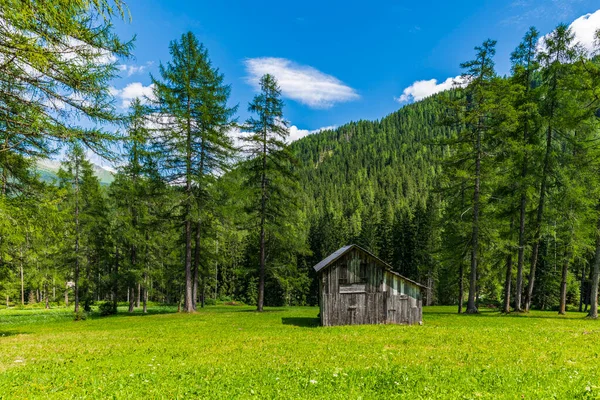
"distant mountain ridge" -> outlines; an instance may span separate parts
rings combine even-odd
[[[47,182],[51,182],[58,179],[57,175],[61,165],[61,162],[56,160],[43,159],[37,161],[36,169],[40,176],[43,181]],[[95,174],[98,178],[102,185],[110,185],[114,179],[114,173],[108,169],[93,163],[92,162],[92,166]]]

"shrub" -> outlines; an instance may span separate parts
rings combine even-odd
[[[87,312],[83,311],[78,311],[80,312],[74,312],[74,318],[73,316],[74,321],[82,321],[87,319]]]
[[[216,305],[216,303],[215,299],[211,298],[207,298],[204,300],[204,304],[208,306],[212,306]]]
[[[117,313],[117,308],[116,306],[113,302],[107,301],[100,303],[99,308],[100,315],[104,316],[113,315]]]

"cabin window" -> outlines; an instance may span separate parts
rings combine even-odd
[[[354,258],[350,260],[347,270],[347,280],[345,283],[351,284],[358,283],[367,283],[367,264],[358,257],[354,257]]]
[[[360,282],[362,283],[366,283],[367,281],[367,263],[363,261],[361,261],[360,266]]]
[[[341,285],[347,284],[349,283],[348,274],[348,269],[346,264],[342,264],[340,265],[339,278],[338,282],[340,286]]]

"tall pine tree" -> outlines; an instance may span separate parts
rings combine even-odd
[[[266,257],[267,232],[281,226],[290,208],[294,207],[292,191],[296,178],[291,169],[294,159],[286,142],[289,136],[288,123],[284,120],[283,111],[284,104],[281,98],[281,92],[276,80],[272,75],[266,74],[259,81],[261,93],[256,95],[249,106],[249,111],[257,116],[247,119],[245,127],[251,134],[243,138],[246,150],[250,158],[245,164],[247,171],[246,183],[251,193],[250,213],[255,216],[259,232],[259,273],[257,311],[263,311],[265,292]]]

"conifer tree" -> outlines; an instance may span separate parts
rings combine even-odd
[[[256,95],[247,109],[257,116],[249,118],[246,122],[245,129],[252,133],[243,138],[249,158],[245,165],[246,171],[246,184],[251,194],[250,213],[256,218],[259,231],[259,276],[257,306],[257,311],[263,311],[265,292],[265,280],[267,256],[267,235],[276,228],[282,226],[283,220],[288,213],[289,209],[294,207],[292,192],[296,179],[290,168],[294,160],[286,142],[289,136],[288,123],[284,120],[283,111],[284,104],[281,98],[281,92],[273,75],[266,74],[259,81],[261,93]]]
[[[523,271],[526,240],[526,221],[528,197],[530,186],[530,162],[532,146],[532,140],[536,140],[539,127],[539,113],[537,107],[537,92],[532,85],[539,67],[536,56],[539,34],[533,26],[525,35],[523,40],[511,55],[513,70],[512,83],[518,87],[518,94],[515,100],[515,108],[519,114],[517,127],[514,137],[509,138],[510,162],[514,162],[519,175],[515,176],[511,175],[511,180],[515,179],[518,183],[519,200],[518,249],[517,269],[514,306],[515,311],[522,311]],[[510,312],[510,281],[507,280],[505,298],[504,312]]]
[[[100,0],[86,1],[76,0],[39,2],[31,0],[6,0],[0,6],[3,24],[0,28],[0,54],[3,60],[0,66],[0,103],[4,105],[0,133],[3,144],[18,153],[48,154],[47,139],[53,139],[62,143],[66,140],[78,140],[98,153],[109,155],[104,142],[115,137],[99,123],[119,121],[114,109],[109,82],[119,73],[116,65],[117,57],[129,57],[132,46],[132,42],[122,42],[114,32],[110,20],[115,17],[124,18],[126,13],[125,4],[120,0]],[[94,124],[79,124],[74,116],[90,121]]]
[[[562,109],[565,99],[568,94],[563,85],[564,79],[568,68],[568,64],[575,59],[576,53],[573,45],[574,35],[570,28],[562,23],[549,35],[544,38],[544,49],[539,55],[539,60],[543,68],[541,76],[541,88],[543,101],[540,108],[545,127],[545,147],[539,186],[539,194],[535,220],[532,229],[533,234],[529,278],[525,299],[524,309],[528,312],[531,305],[541,240],[548,187],[554,173],[556,161],[553,141],[556,134],[561,129],[562,117],[570,111]]]
[[[590,308],[588,313],[588,317],[594,319],[598,319],[598,301],[600,281],[600,201],[599,199],[596,208],[596,217],[597,221],[593,232],[593,236],[595,240],[595,251],[590,273],[591,273],[590,302]],[[589,65],[589,74],[591,81],[590,89],[597,99],[599,98],[600,90],[600,28],[595,32],[595,50],[593,54],[594,58]],[[600,105],[597,105],[596,118],[600,120]]]
[[[184,226],[185,256],[184,266],[185,276],[184,308],[186,312],[194,312],[196,305],[196,294],[198,275],[197,267],[192,271],[192,256],[194,229],[200,230],[200,209],[206,205],[206,187],[220,174],[227,169],[234,149],[231,139],[228,135],[236,108],[227,105],[231,88],[223,83],[224,78],[217,68],[213,67],[205,48],[192,33],[188,32],[181,37],[180,41],[173,41],[170,45],[171,61],[159,67],[160,79],[152,77],[156,102],[158,146],[162,155],[159,167],[161,173],[167,182],[183,186],[183,210],[182,221]],[[199,250],[200,243],[196,240],[196,246]]]
[[[82,242],[81,211],[82,203],[81,189],[83,178],[83,171],[86,161],[83,149],[79,144],[75,143],[70,149],[59,173],[60,184],[69,192],[70,196],[68,208],[72,213],[73,233],[73,254],[72,258],[73,262],[74,302],[75,302],[74,309],[75,313],[79,313],[80,309],[80,276],[83,259],[81,248]]]
[[[476,59],[460,64],[464,71],[461,79],[469,85],[464,90],[464,95],[460,96],[453,104],[455,121],[461,128],[457,138],[451,142],[455,149],[455,165],[463,165],[455,172],[464,178],[468,176],[472,183],[472,198],[470,205],[472,220],[471,226],[470,255],[471,259],[467,313],[477,313],[476,298],[478,274],[478,265],[480,254],[480,238],[482,198],[482,163],[486,147],[491,145],[489,138],[490,133],[491,95],[491,87],[495,74],[494,69],[495,41],[487,40],[480,46],[476,46]]]

